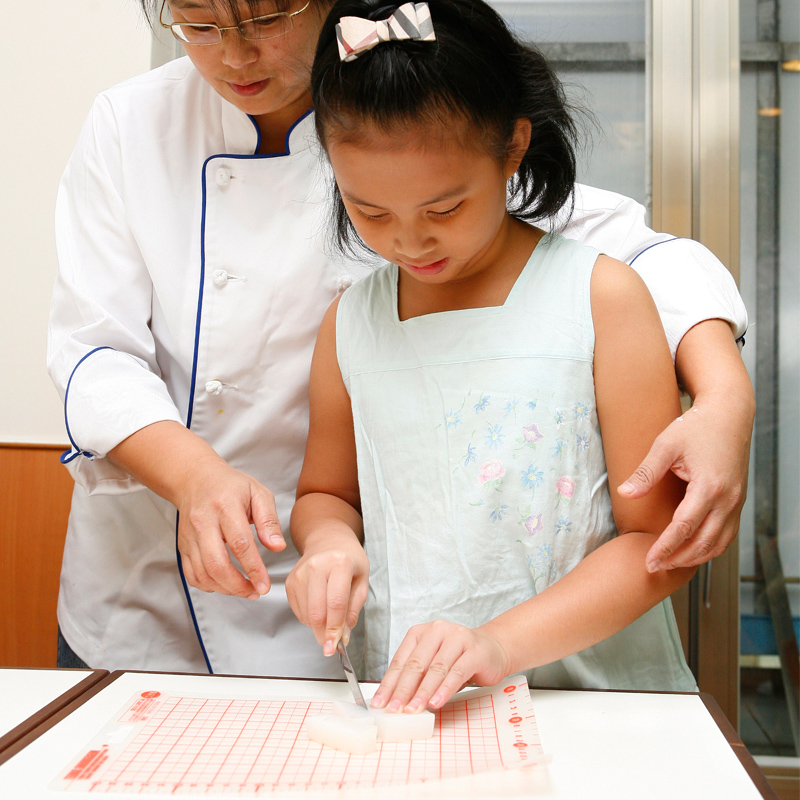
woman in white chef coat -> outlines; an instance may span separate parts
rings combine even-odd
[[[92,667],[308,676],[337,674],[308,629],[295,619],[285,598],[284,581],[298,555],[280,532],[288,523],[306,438],[308,370],[317,327],[329,302],[367,268],[335,261],[325,253],[326,173],[314,143],[308,80],[316,39],[328,5],[322,0],[141,0],[154,25],[171,18],[189,56],[101,93],[91,110],[59,188],[56,223],[59,271],[54,293],[48,349],[49,370],[63,398],[70,449],[62,458],[75,478],[58,605],[62,665],[84,662]],[[747,324],[744,308],[728,272],[700,244],[653,233],[644,226],[644,210],[626,197],[578,186],[575,214],[564,232],[635,266],[647,283],[659,307],[681,381],[695,399],[694,410],[664,432],[629,488],[641,494],[670,467],[690,482],[686,499],[650,557],[654,568],[698,563],[723,551],[735,534],[745,486],[754,398],[735,343]]]

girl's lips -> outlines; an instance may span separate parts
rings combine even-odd
[[[239,84],[228,82],[228,84],[237,95],[244,97],[249,97],[259,94],[265,88],[269,81],[269,79],[266,79],[246,84]]]
[[[446,267],[449,261],[449,258],[445,258],[438,261],[430,263],[426,265],[416,265],[405,262],[399,262],[415,274],[424,275],[433,275],[441,273]]]

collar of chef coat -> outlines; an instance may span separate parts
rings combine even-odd
[[[226,153],[241,154],[256,154],[260,143],[260,133],[254,118],[246,114],[227,101],[222,99],[222,128]],[[285,151],[275,155],[292,154],[309,148],[315,136],[313,111],[308,111],[296,120],[288,132],[285,141]]]

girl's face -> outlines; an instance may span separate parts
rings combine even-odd
[[[292,18],[293,26],[289,32],[279,37],[253,41],[243,39],[236,30],[224,31],[221,43],[203,46],[184,44],[185,51],[201,75],[220,95],[242,111],[253,116],[279,114],[298,106],[298,114],[310,107],[309,79],[314,52],[327,5],[313,0],[306,10]],[[213,23],[223,27],[235,25],[226,7],[211,0],[168,0],[174,22]],[[273,0],[263,0],[255,11],[258,16],[284,10],[291,13],[302,9],[306,0],[291,0],[287,8],[277,8]],[[240,7],[241,19],[251,18],[254,13],[245,2]]]
[[[346,210],[356,230],[367,245],[385,259],[397,265],[417,280],[434,285],[472,278],[491,266],[502,252],[508,235],[511,218],[506,211],[506,181],[517,169],[519,161],[511,155],[505,165],[483,150],[464,145],[456,137],[426,136],[423,130],[400,138],[377,133],[353,143],[332,138],[327,142],[327,151]]]

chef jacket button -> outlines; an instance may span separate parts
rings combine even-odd
[[[213,280],[214,284],[218,287],[222,287],[227,283],[229,276],[228,272],[223,269],[216,269],[213,274]]]
[[[351,286],[352,286],[356,279],[351,275],[347,274],[343,274],[338,276],[337,283],[338,292],[342,292]]]
[[[216,173],[216,182],[219,186],[223,186],[228,184],[231,179],[231,171],[226,167],[219,167]]]
[[[206,392],[213,395],[218,395],[222,392],[223,384],[218,380],[211,380],[205,383],[205,388]]]

